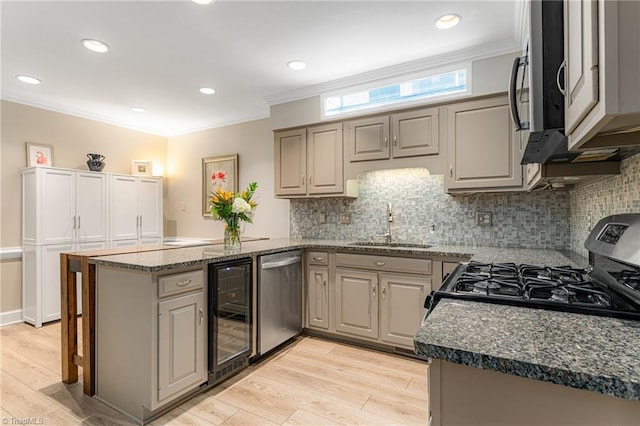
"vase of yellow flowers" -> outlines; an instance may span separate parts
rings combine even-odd
[[[216,220],[221,220],[225,222],[224,239],[224,249],[239,249],[241,246],[241,232],[240,225],[242,221],[252,223],[253,217],[257,204],[252,198],[257,188],[257,183],[253,182],[248,185],[246,190],[239,193],[234,193],[231,191],[224,191],[220,187],[212,195],[209,202],[211,215]]]

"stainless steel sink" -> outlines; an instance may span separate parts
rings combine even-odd
[[[359,241],[347,244],[351,246],[374,247],[378,247],[382,248],[386,247],[397,248],[422,248],[426,249],[431,247],[431,245],[418,243],[393,242],[390,243],[384,242]]]

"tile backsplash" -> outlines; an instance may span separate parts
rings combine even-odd
[[[572,191],[570,198],[571,213],[570,220],[570,232],[571,251],[587,256],[587,251],[583,245],[592,227],[602,218],[613,214],[630,213],[640,213],[640,153],[621,162],[621,174]]]
[[[359,197],[355,199],[295,199],[290,201],[290,234],[292,238],[331,239],[368,239],[372,234],[381,235],[386,232],[386,205],[391,202],[394,221],[390,227],[395,241],[424,241],[444,244],[531,248],[567,249],[570,239],[570,196],[568,192],[551,192],[481,193],[451,196],[443,192],[443,175],[430,175],[426,169],[399,169],[365,173],[359,176]],[[476,212],[492,212],[492,226],[483,227],[476,225]],[[349,213],[350,224],[340,224],[341,213]]]

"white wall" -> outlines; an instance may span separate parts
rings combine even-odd
[[[223,222],[213,220],[202,216],[202,169],[201,164],[203,158],[233,154],[239,154],[239,185],[242,190],[252,181],[258,181],[257,199],[258,205],[253,224],[247,224],[243,235],[266,237],[287,237],[289,233],[289,200],[274,199],[274,167],[273,134],[270,128],[268,118],[169,138],[167,145],[167,167],[166,182],[167,188],[166,235],[172,236],[220,239],[223,235]]]

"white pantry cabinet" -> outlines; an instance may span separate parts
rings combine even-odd
[[[163,234],[162,198],[163,197],[162,178],[154,177],[143,177],[112,174],[110,178],[110,237],[112,247],[124,247],[140,245],[161,243]]]
[[[60,319],[60,254],[64,252],[103,249],[108,247],[107,175],[103,173],[43,167],[33,167],[22,170],[22,209],[23,213],[22,228],[23,253],[22,270],[22,300],[23,320],[39,328],[43,323]],[[78,313],[81,313],[81,287],[78,285]]]
[[[22,173],[23,191],[23,220],[22,227],[23,243],[40,244],[54,244],[99,241],[107,241],[107,175],[103,173],[51,168],[33,167],[24,169]]]

